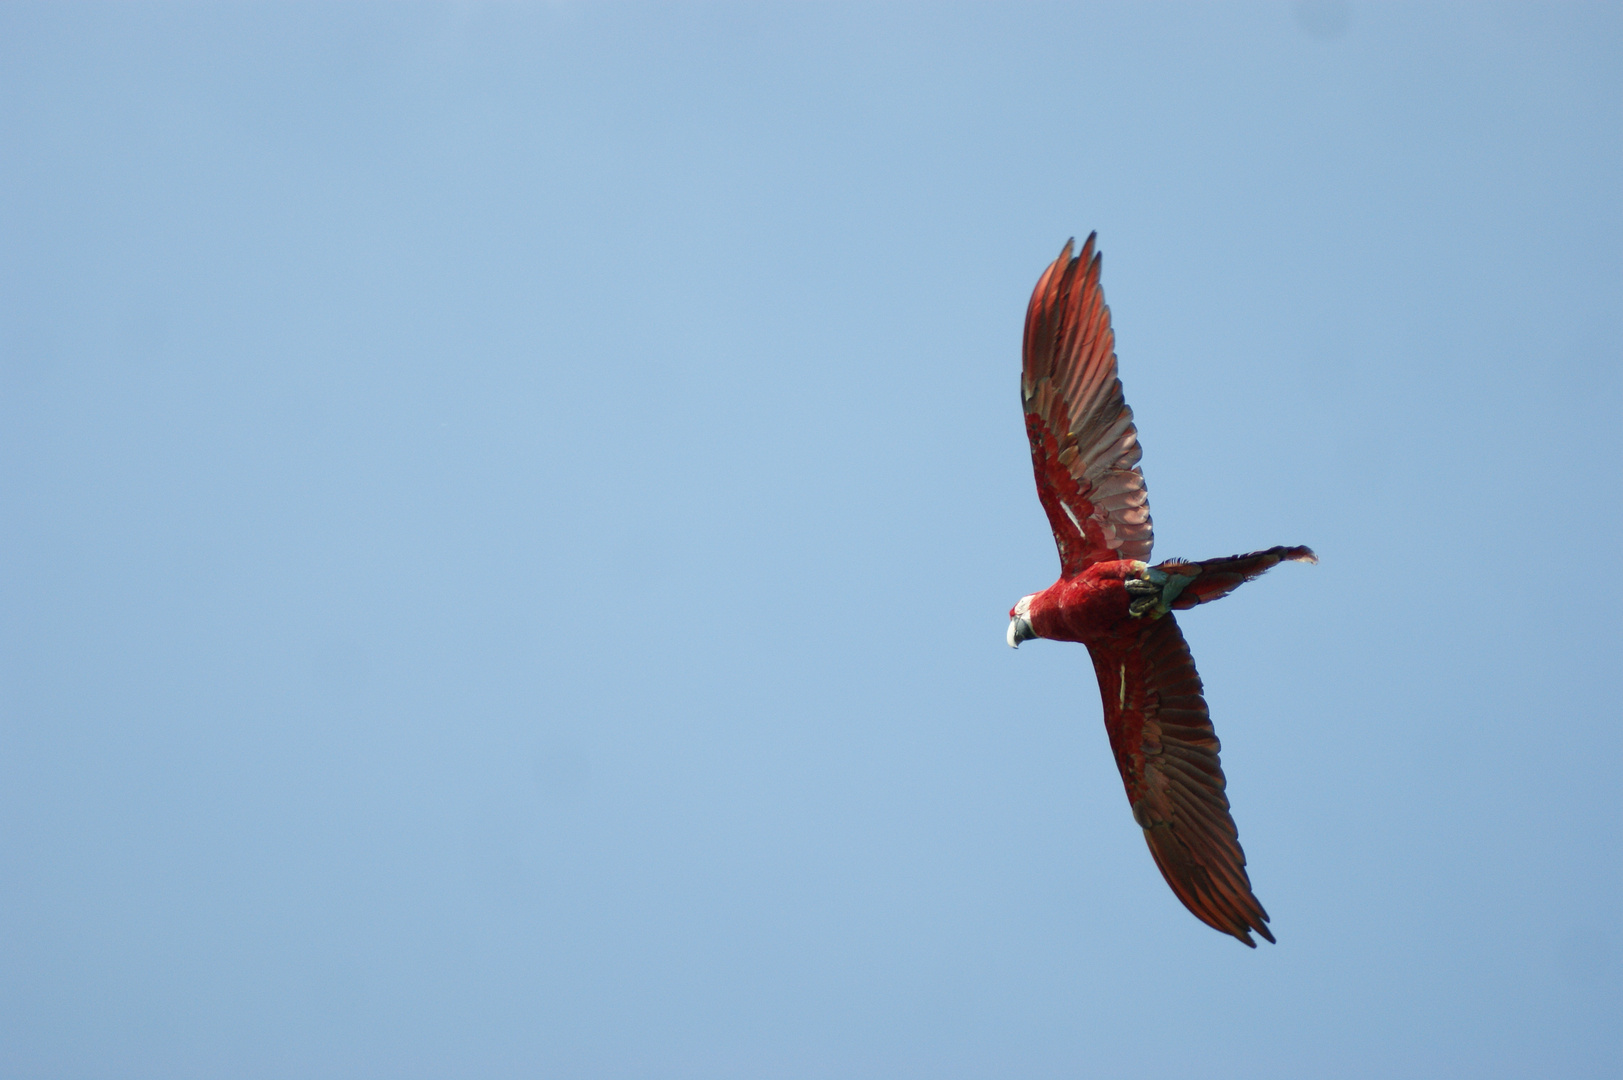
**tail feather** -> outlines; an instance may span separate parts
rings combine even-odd
[[[1252,580],[1283,561],[1318,562],[1317,557],[1310,548],[1303,546],[1288,547],[1278,546],[1266,550],[1239,556],[1195,562],[1171,561],[1161,564],[1156,568],[1168,574],[1192,578],[1169,607],[1181,610],[1222,598],[1247,581]]]

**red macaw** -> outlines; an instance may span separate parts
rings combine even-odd
[[[1284,560],[1318,561],[1308,547],[1276,547],[1251,554],[1201,562],[1170,561],[1149,567],[1152,529],[1133,414],[1123,399],[1109,314],[1100,286],[1101,260],[1092,234],[1074,259],[1071,240],[1039,279],[1028,307],[1023,344],[1022,398],[1038,493],[1058,546],[1062,575],[1050,588],[1024,597],[1011,609],[1007,640],[1011,648],[1033,638],[1081,642],[1088,647],[1100,686],[1106,730],[1135,819],[1163,876],[1182,903],[1203,922],[1255,948],[1252,931],[1273,942],[1265,910],[1253,895],[1227,799],[1217,740],[1193,661],[1172,612],[1217,599]]]

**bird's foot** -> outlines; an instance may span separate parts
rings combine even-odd
[[[1154,581],[1147,576],[1142,578],[1128,579],[1124,583],[1130,598],[1128,610],[1132,617],[1143,617],[1147,615],[1153,618],[1158,617],[1168,611],[1162,596],[1162,584]]]
[[[1169,573],[1142,563],[1136,563],[1134,567],[1139,576],[1126,579],[1124,583],[1129,595],[1129,614],[1134,617],[1158,618],[1169,611],[1172,603],[1194,578],[1187,576]]]

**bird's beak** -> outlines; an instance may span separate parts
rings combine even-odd
[[[1017,648],[1021,642],[1032,639],[1036,636],[1029,621],[1025,617],[1017,616],[1011,619],[1006,635],[1006,640],[1011,648]]]

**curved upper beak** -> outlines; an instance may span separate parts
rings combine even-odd
[[[1012,617],[1007,630],[1006,639],[1011,648],[1017,648],[1021,642],[1035,638],[1036,636],[1029,621],[1023,616]]]

